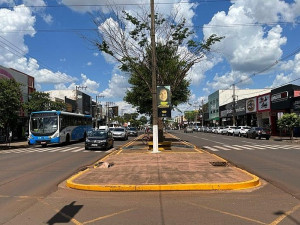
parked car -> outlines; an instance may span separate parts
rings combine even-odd
[[[239,126],[234,130],[233,135],[236,136],[240,136],[238,137],[245,136],[246,136],[248,130],[252,128],[248,126]]]
[[[236,128],[236,126],[226,126],[222,133],[222,134],[233,135],[233,133]]]
[[[114,144],[114,140],[110,131],[98,130],[93,130],[89,132],[88,133],[85,142],[85,148],[86,150],[91,149],[99,148],[108,150],[106,149],[112,148]]]
[[[257,139],[266,138],[266,140],[270,140],[269,139],[271,135],[270,130],[265,128],[257,127],[252,127],[252,128],[248,130],[247,135],[248,138],[254,138],[254,140],[257,136],[259,138]]]
[[[117,127],[112,131],[112,135],[114,139],[117,139],[128,140],[128,136],[127,129],[123,127]]]
[[[137,128],[133,127],[129,127],[127,133],[128,131],[128,136],[133,136],[137,137],[138,136],[138,132]]]
[[[188,126],[184,128],[184,133],[193,133],[193,128],[194,127]]]
[[[211,127],[206,127],[206,130],[203,132],[210,133],[211,133],[213,128]]]
[[[223,131],[224,127],[217,127],[217,130],[216,128],[214,133],[218,134],[222,134],[222,129]]]

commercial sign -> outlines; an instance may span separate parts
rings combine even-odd
[[[271,100],[272,103],[286,100],[287,98],[288,100],[288,91],[284,91],[284,92],[273,94],[272,93]]]
[[[246,100],[246,113],[253,113],[257,111],[256,102],[256,97],[252,98]]]
[[[169,108],[171,104],[171,93],[170,86],[157,86],[157,96],[158,108]]]
[[[270,111],[271,107],[271,101],[270,94],[263,94],[265,95],[258,96],[257,99],[257,111],[260,112],[266,111]]]

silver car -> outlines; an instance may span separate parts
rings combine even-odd
[[[234,130],[233,135],[236,136],[240,136],[238,137],[245,136],[246,138],[247,134],[247,131],[252,128],[248,126],[239,126]]]
[[[128,136],[127,129],[122,127],[116,127],[112,132],[114,140],[115,139],[117,139],[128,140]]]

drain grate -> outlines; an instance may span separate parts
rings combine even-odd
[[[225,167],[229,166],[229,163],[224,161],[221,161],[217,162],[211,162],[209,163],[213,166]]]

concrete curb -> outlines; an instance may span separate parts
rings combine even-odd
[[[90,191],[109,192],[129,192],[136,191],[134,192],[141,191],[192,191],[215,190],[239,190],[257,187],[261,185],[258,177],[243,170],[236,168],[246,173],[252,177],[252,179],[248,181],[243,182],[229,183],[207,183],[185,184],[176,184],[154,185],[129,185],[131,184],[125,185],[90,185],[75,183],[74,180],[78,177],[89,171],[91,169],[87,169],[84,171],[82,171],[68,179],[66,182],[67,187],[74,189]]]
[[[66,182],[66,186],[73,189],[84,190],[88,191],[111,192],[123,192],[154,191],[187,191],[222,190],[239,190],[252,188],[260,186],[260,181],[258,177],[246,171],[236,167],[236,169],[250,176],[252,179],[243,182],[223,183],[203,183],[181,184],[163,184],[143,185],[125,184],[103,185],[99,184],[89,185],[85,184],[75,183],[74,180],[88,172],[90,168],[80,172],[69,178]],[[134,142],[134,141],[128,143],[123,146],[121,146],[119,151],[114,154],[119,154],[124,146],[128,146]],[[98,162],[102,161],[106,158],[115,153],[113,152],[110,153],[103,158],[98,161]],[[216,155],[212,154],[215,157],[219,158],[223,161],[227,161]],[[195,145],[188,143],[184,144],[190,145],[197,149]]]

